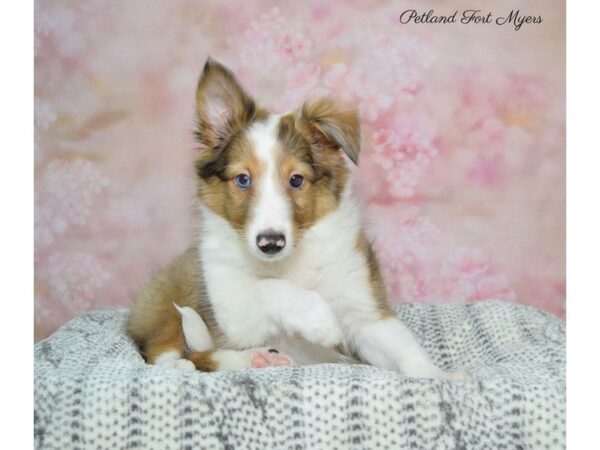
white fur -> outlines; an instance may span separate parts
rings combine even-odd
[[[180,353],[176,351],[170,351],[162,354],[156,358],[155,363],[157,365],[170,365],[181,357]]]
[[[218,365],[220,370],[232,370],[250,368],[251,366],[251,359],[254,349],[238,351],[224,349],[226,350],[220,350],[213,353],[212,358]]]
[[[191,351],[202,352],[214,348],[213,342],[207,327],[199,314],[195,310],[190,307],[181,307],[174,303],[173,304],[174,306],[180,314],[181,316],[183,332],[188,347]]]
[[[247,234],[248,245],[254,255],[260,259],[272,261],[283,259],[290,251],[289,243],[292,239],[292,212],[288,200],[282,191],[277,171],[277,160],[276,156],[277,146],[276,130],[280,116],[271,116],[267,122],[258,122],[252,125],[248,131],[248,138],[255,151],[257,157],[264,167],[264,172],[258,180],[253,180],[255,191],[256,203],[252,209]],[[272,231],[283,234],[288,244],[277,254],[268,256],[261,252],[256,244],[257,235],[268,231]]]
[[[174,361],[172,365],[174,367],[181,370],[188,371],[193,371],[197,370],[193,362],[187,359],[179,359],[175,361]]]
[[[358,348],[361,356],[377,366],[412,374],[414,376],[428,377],[436,374],[441,375],[442,371],[435,366],[407,327],[394,317],[374,322],[364,324],[356,328],[354,333],[350,338],[351,346]],[[395,346],[388,345],[390,342],[399,344]]]
[[[154,363],[156,365],[175,368],[187,371],[191,371],[195,370],[194,364],[190,361],[186,359],[182,359],[180,353],[176,351],[169,351],[157,357]]]
[[[340,344],[374,365],[399,371],[412,376],[440,378],[460,378],[459,375],[448,374],[435,366],[407,328],[396,318],[382,319],[373,294],[365,255],[355,248],[361,228],[359,208],[352,194],[351,181],[347,183],[338,208],[321,219],[306,232],[298,245],[293,249],[291,208],[281,190],[276,171],[276,117],[267,122],[255,124],[248,132],[257,155],[267,166],[266,174],[256,182],[258,200],[251,216],[246,242],[242,242],[226,220],[201,205],[203,223],[199,246],[199,255],[209,296],[216,318],[230,345],[234,348],[246,348],[262,345],[279,335],[300,336],[310,342],[330,347]],[[264,256],[256,246],[256,235],[268,229],[284,233],[288,244],[275,260]]]

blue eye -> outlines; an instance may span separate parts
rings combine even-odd
[[[245,189],[249,188],[251,184],[251,180],[249,175],[242,173],[235,176],[235,182],[237,186],[241,189]]]
[[[290,185],[294,188],[299,188],[303,185],[304,179],[303,175],[295,174],[293,175],[292,175],[289,181]]]

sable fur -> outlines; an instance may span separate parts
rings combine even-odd
[[[276,341],[305,353],[297,360],[319,362],[344,360],[337,350],[350,357],[415,376],[464,379],[464,373],[446,373],[435,366],[407,328],[392,314],[375,254],[362,228],[359,209],[352,193],[351,174],[345,157],[358,164],[360,149],[360,129],[357,111],[343,107],[331,97],[312,101],[285,115],[274,115],[256,105],[227,68],[209,58],[204,68],[196,92],[197,136],[201,148],[196,161],[197,200],[203,217],[196,244],[155,276],[135,299],[127,329],[140,347],[148,362],[207,371],[291,364],[293,359],[264,346]],[[282,243],[275,253],[265,251],[261,243],[269,233]],[[248,182],[244,187],[235,179],[243,174]]]
[[[206,295],[206,291],[203,282],[195,248],[190,248],[166,267],[157,273],[144,288],[140,291],[132,305],[127,327],[128,332],[139,346],[148,362],[152,364],[159,355],[168,351],[174,351],[183,352],[186,347],[181,325],[181,317],[173,305],[173,301],[182,306],[189,306],[198,312],[202,317],[214,341],[222,340],[222,334],[215,320],[214,315]]]

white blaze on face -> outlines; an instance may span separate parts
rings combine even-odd
[[[277,139],[279,116],[272,116],[265,122],[255,122],[248,131],[248,136],[254,151],[261,164],[262,170],[259,177],[251,179],[255,190],[254,197],[254,204],[250,213],[247,240],[252,253],[262,259],[269,260],[277,260],[286,256],[290,251],[292,244],[292,209],[288,198],[285,194],[277,166],[279,147]],[[283,234],[285,241],[285,246],[280,252],[270,256],[265,254],[259,249],[260,241],[257,241],[258,235],[267,234]],[[282,244],[282,240],[277,240],[278,245]]]

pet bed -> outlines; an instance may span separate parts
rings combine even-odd
[[[565,329],[562,321],[544,312],[520,305],[492,301],[460,305],[426,305],[402,304],[395,309],[442,368],[469,370],[474,380],[461,382],[409,378],[395,372],[364,365],[323,364],[214,373],[189,372],[146,364],[124,330],[127,308],[101,310],[75,318],[45,340],[35,345],[35,391],[34,430],[37,449],[112,449],[129,448],[152,449],[379,449],[552,449],[565,447]]]

